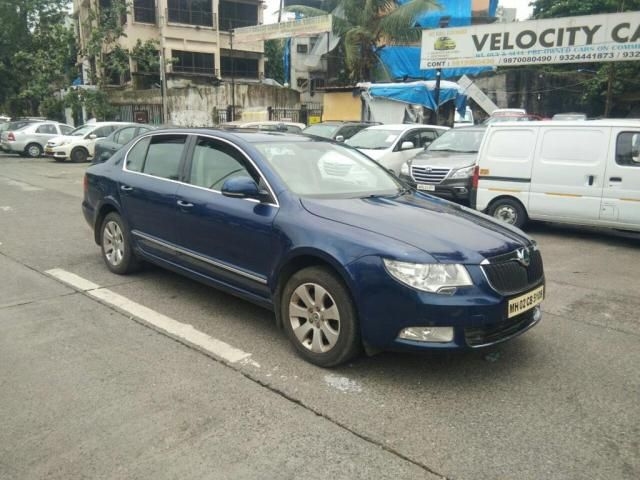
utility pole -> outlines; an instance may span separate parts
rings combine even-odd
[[[435,104],[435,124],[439,126],[439,112],[440,92],[440,88],[442,72],[442,68],[436,68],[436,80],[434,96]],[[449,16],[442,16],[439,22],[439,28],[445,28],[449,25],[450,18]]]
[[[159,17],[160,25],[160,47],[159,51],[160,61],[160,71],[161,91],[161,95],[163,122],[165,124],[169,123],[168,118],[167,92],[166,77],[166,70],[165,47],[164,16]]]
[[[231,121],[235,121],[235,63],[233,45],[233,39],[234,31],[231,24],[231,21],[229,21],[230,43],[231,65],[231,79],[232,93],[231,91],[232,96],[231,115]]]

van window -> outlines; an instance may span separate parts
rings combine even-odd
[[[551,129],[544,132],[543,145],[540,156],[542,163],[568,165],[580,165],[584,166],[597,165],[606,157],[607,139],[601,130],[580,128],[575,130],[565,129]]]
[[[618,135],[616,143],[616,163],[619,165],[640,167],[640,132],[623,132]]]
[[[509,129],[494,131],[488,146],[488,153],[489,157],[497,161],[504,159],[512,162],[515,161],[527,162],[534,150],[535,134],[535,130],[523,129],[514,130],[516,129]]]

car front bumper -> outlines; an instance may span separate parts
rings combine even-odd
[[[356,307],[359,313],[362,337],[366,345],[375,349],[412,351],[437,350],[463,350],[484,347],[500,343],[525,332],[541,320],[540,305],[532,305],[516,315],[509,317],[509,302],[523,295],[545,286],[544,277],[523,291],[506,296],[497,293],[488,283],[480,267],[473,265],[466,267],[475,285],[467,287],[460,287],[454,295],[444,295],[419,291],[402,284],[387,273],[380,258],[371,256],[361,259],[349,266],[354,276]],[[398,336],[404,329],[418,327],[451,327],[453,331],[453,341],[441,342],[425,342],[405,339]]]
[[[408,184],[419,191],[450,200],[467,205],[469,205],[470,199],[471,184],[470,179],[445,180],[438,184],[434,185],[420,184],[416,182],[409,176],[402,174],[399,177]]]
[[[53,157],[53,158],[65,160],[69,158],[70,154],[71,146],[58,146],[52,147],[47,145],[45,148],[45,155],[49,157]]]

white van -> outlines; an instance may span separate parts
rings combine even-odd
[[[640,120],[597,120],[593,121],[541,122],[508,122],[489,125],[479,152],[474,182],[475,191],[470,202],[475,208],[519,227],[523,226],[528,219],[640,231]]]

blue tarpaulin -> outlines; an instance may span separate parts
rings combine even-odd
[[[437,0],[442,9],[435,9],[425,12],[419,16],[416,21],[417,25],[427,28],[439,28],[442,17],[447,17],[447,26],[452,27],[472,25],[472,18],[479,19],[494,18],[499,0]],[[404,5],[412,0],[396,0],[397,4]]]
[[[430,110],[436,110],[435,91],[435,81],[417,81],[419,82],[400,83],[358,84],[372,97],[378,97],[413,105],[420,105]],[[451,100],[455,101],[456,109],[463,114],[466,106],[466,98],[461,87],[454,82],[442,81],[440,86],[439,101],[439,106]]]
[[[386,46],[376,51],[381,62],[393,80],[412,79],[432,80],[436,78],[436,70],[432,69],[420,70],[420,46]],[[443,68],[441,78],[456,78],[463,75],[474,76],[486,71],[491,71],[494,67],[476,67],[468,68]]]

